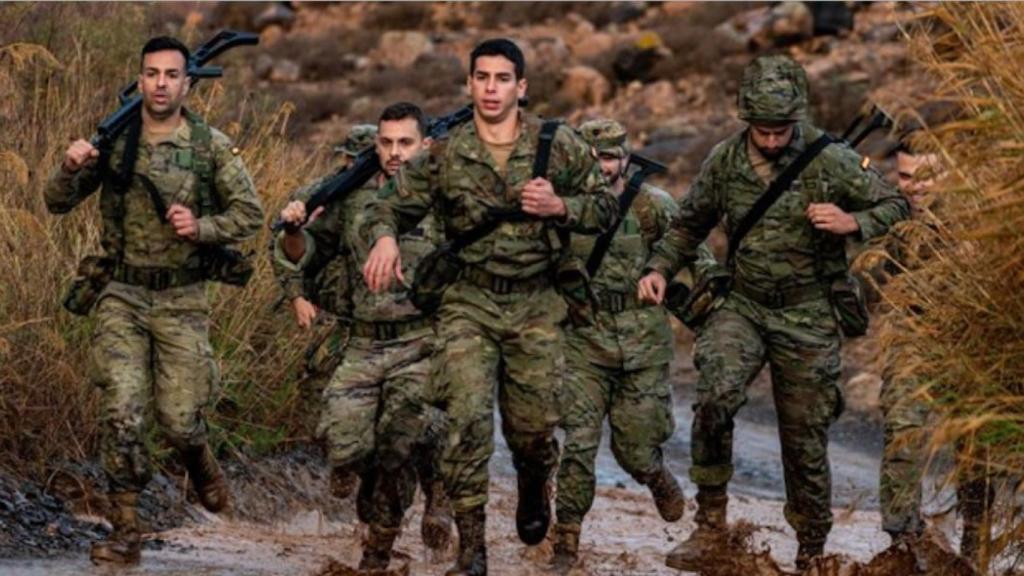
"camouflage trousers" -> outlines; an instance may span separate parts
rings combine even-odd
[[[840,337],[829,303],[823,298],[779,309],[764,307],[734,292],[701,328],[696,341],[694,361],[699,373],[692,431],[692,456],[691,479],[699,486],[724,486],[733,476],[732,451],[734,417],[747,400],[747,388],[767,361],[771,370],[772,390],[778,418],[787,499],[785,517],[803,543],[824,542],[831,527],[831,479],[827,451],[829,427],[842,410],[842,396],[837,384],[840,372]]]
[[[566,345],[566,374],[561,397],[562,427],[565,431],[565,439],[557,477],[556,511],[559,523],[580,524],[593,505],[595,486],[595,464],[605,416],[609,419],[611,431],[611,447],[617,461],[634,479],[643,484],[662,468],[662,444],[670,438],[675,427],[669,383],[667,363],[633,371],[594,365],[571,345]]]
[[[219,383],[219,375],[208,336],[209,310],[203,286],[199,284],[159,291],[113,282],[108,287],[98,303],[95,314],[97,324],[91,347],[90,376],[101,393],[101,458],[113,490],[141,491],[151,478],[152,470],[145,443],[146,416],[152,406],[163,434],[176,449],[206,443],[208,429],[202,412],[213,402]]]
[[[435,400],[448,417],[448,443],[442,459],[442,475],[455,512],[463,512],[485,505],[488,499],[488,463],[494,449],[494,407],[496,396],[502,419],[502,431],[513,455],[513,462],[518,472],[548,476],[557,464],[558,446],[553,434],[558,421],[557,396],[563,374],[562,333],[559,325],[566,317],[566,304],[553,289],[548,288],[528,294],[497,295],[460,281],[446,291],[438,317],[439,348],[435,358]]]
[[[360,514],[367,520],[396,528],[414,499],[418,469],[422,475],[435,473],[443,435],[440,414],[426,406],[424,395],[430,374],[430,362],[434,339],[433,330],[425,327],[394,340],[384,341],[352,336],[345,350],[343,360],[324,390],[324,407],[317,432],[326,442],[329,463],[335,467],[349,467],[358,471],[362,480],[359,501],[370,514]]]
[[[899,378],[892,373],[891,364],[887,362],[879,397],[884,423],[884,449],[881,462],[879,494],[883,530],[890,533],[921,533],[925,527],[921,515],[923,477],[925,461],[925,429],[928,417],[928,408],[926,403],[915,394],[921,382],[913,378]]]

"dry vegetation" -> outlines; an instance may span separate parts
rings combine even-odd
[[[934,450],[951,445],[959,446],[959,477],[987,474],[1000,490],[992,554],[1020,555],[1020,543],[1024,538],[1024,518],[1019,507],[1020,479],[1024,473],[1024,298],[1020,297],[1024,279],[1024,113],[1024,5],[1010,4],[941,4],[910,27],[914,58],[935,78],[939,97],[958,103],[962,115],[919,136],[916,143],[924,150],[936,152],[949,171],[937,190],[937,223],[911,222],[901,230],[913,254],[924,257],[918,266],[905,271],[886,286],[882,295],[894,308],[882,337],[882,346],[894,353],[899,377],[926,383],[918,393],[932,405],[938,429],[928,431],[926,439]]]
[[[5,472],[42,478],[66,461],[91,457],[97,440],[97,396],[84,375],[93,320],[73,317],[60,307],[60,296],[80,257],[98,251],[99,219],[95,197],[69,216],[49,216],[41,197],[47,175],[58,163],[71,137],[88,137],[98,119],[113,110],[114,91],[131,78],[140,44],[160,27],[146,19],[140,6],[112,13],[89,5],[17,5],[0,7],[6,30],[25,42],[0,46],[0,119],[0,219],[0,268],[6,273],[0,288],[0,464]],[[222,397],[212,421],[218,445],[263,450],[307,434],[303,394],[295,374],[304,346],[283,310],[271,310],[278,293],[263,252],[268,232],[246,246],[256,252],[257,275],[246,289],[212,286],[214,344],[223,375]],[[275,209],[304,176],[321,168],[313,159],[294,157],[284,136],[292,109],[242,94],[228,83],[207,83],[188,103],[225,131],[241,146],[267,210]],[[160,450],[159,437],[153,434],[153,449]],[[195,37],[194,31],[182,30],[183,37]],[[59,38],[50,33],[61,22]]]

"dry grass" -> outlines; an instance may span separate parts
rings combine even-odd
[[[949,171],[938,188],[938,220],[930,226],[921,222],[906,223],[902,230],[913,255],[926,256],[918,265],[903,272],[883,289],[883,296],[895,309],[881,335],[882,348],[890,350],[897,366],[896,376],[924,383],[918,393],[932,404],[938,427],[927,436],[934,449],[954,444],[960,447],[959,476],[984,473],[1003,488],[1003,498],[997,506],[999,534],[990,552],[1019,555],[1024,523],[1020,508],[1010,505],[1014,483],[1024,475],[1024,298],[1020,297],[1024,280],[1024,145],[1024,4],[940,4],[909,28],[914,60],[935,78],[939,98],[955,101],[963,111],[963,118],[933,128],[917,140],[921,148],[938,154]]]
[[[98,396],[84,376],[93,320],[73,317],[60,307],[60,296],[82,256],[98,251],[99,221],[95,197],[67,217],[49,216],[41,197],[47,174],[57,166],[70,137],[88,137],[99,118],[113,110],[114,94],[134,70],[137,49],[153,30],[135,8],[94,14],[90,7],[72,8],[15,5],[0,8],[0,38],[17,37],[25,42],[0,46],[0,124],[19,128],[0,131],[0,267],[6,277],[0,285],[0,466],[6,472],[39,478],[66,460],[93,457],[97,438]],[[222,398],[212,422],[217,442],[260,451],[308,434],[308,421],[295,373],[305,345],[285,311],[271,310],[278,293],[264,254],[269,232],[265,230],[244,248],[256,250],[257,273],[245,290],[219,286],[211,288],[213,307],[213,340],[223,376]],[[307,174],[322,169],[315,157],[297,156],[285,136],[292,108],[241,94],[227,83],[207,84],[188,103],[236,140],[255,179],[266,211],[273,212]],[[55,20],[67,22],[60,40],[47,41],[47,32]]]

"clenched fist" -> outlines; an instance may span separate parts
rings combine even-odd
[[[62,167],[65,172],[72,173],[77,172],[84,167],[95,162],[99,155],[99,150],[94,147],[91,143],[83,139],[78,139],[71,144],[66,151]]]

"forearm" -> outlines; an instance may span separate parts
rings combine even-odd
[[[68,213],[98,189],[100,184],[99,170],[93,166],[83,168],[76,172],[69,172],[59,165],[50,175],[44,189],[44,200],[49,211],[54,214],[61,214]]]

